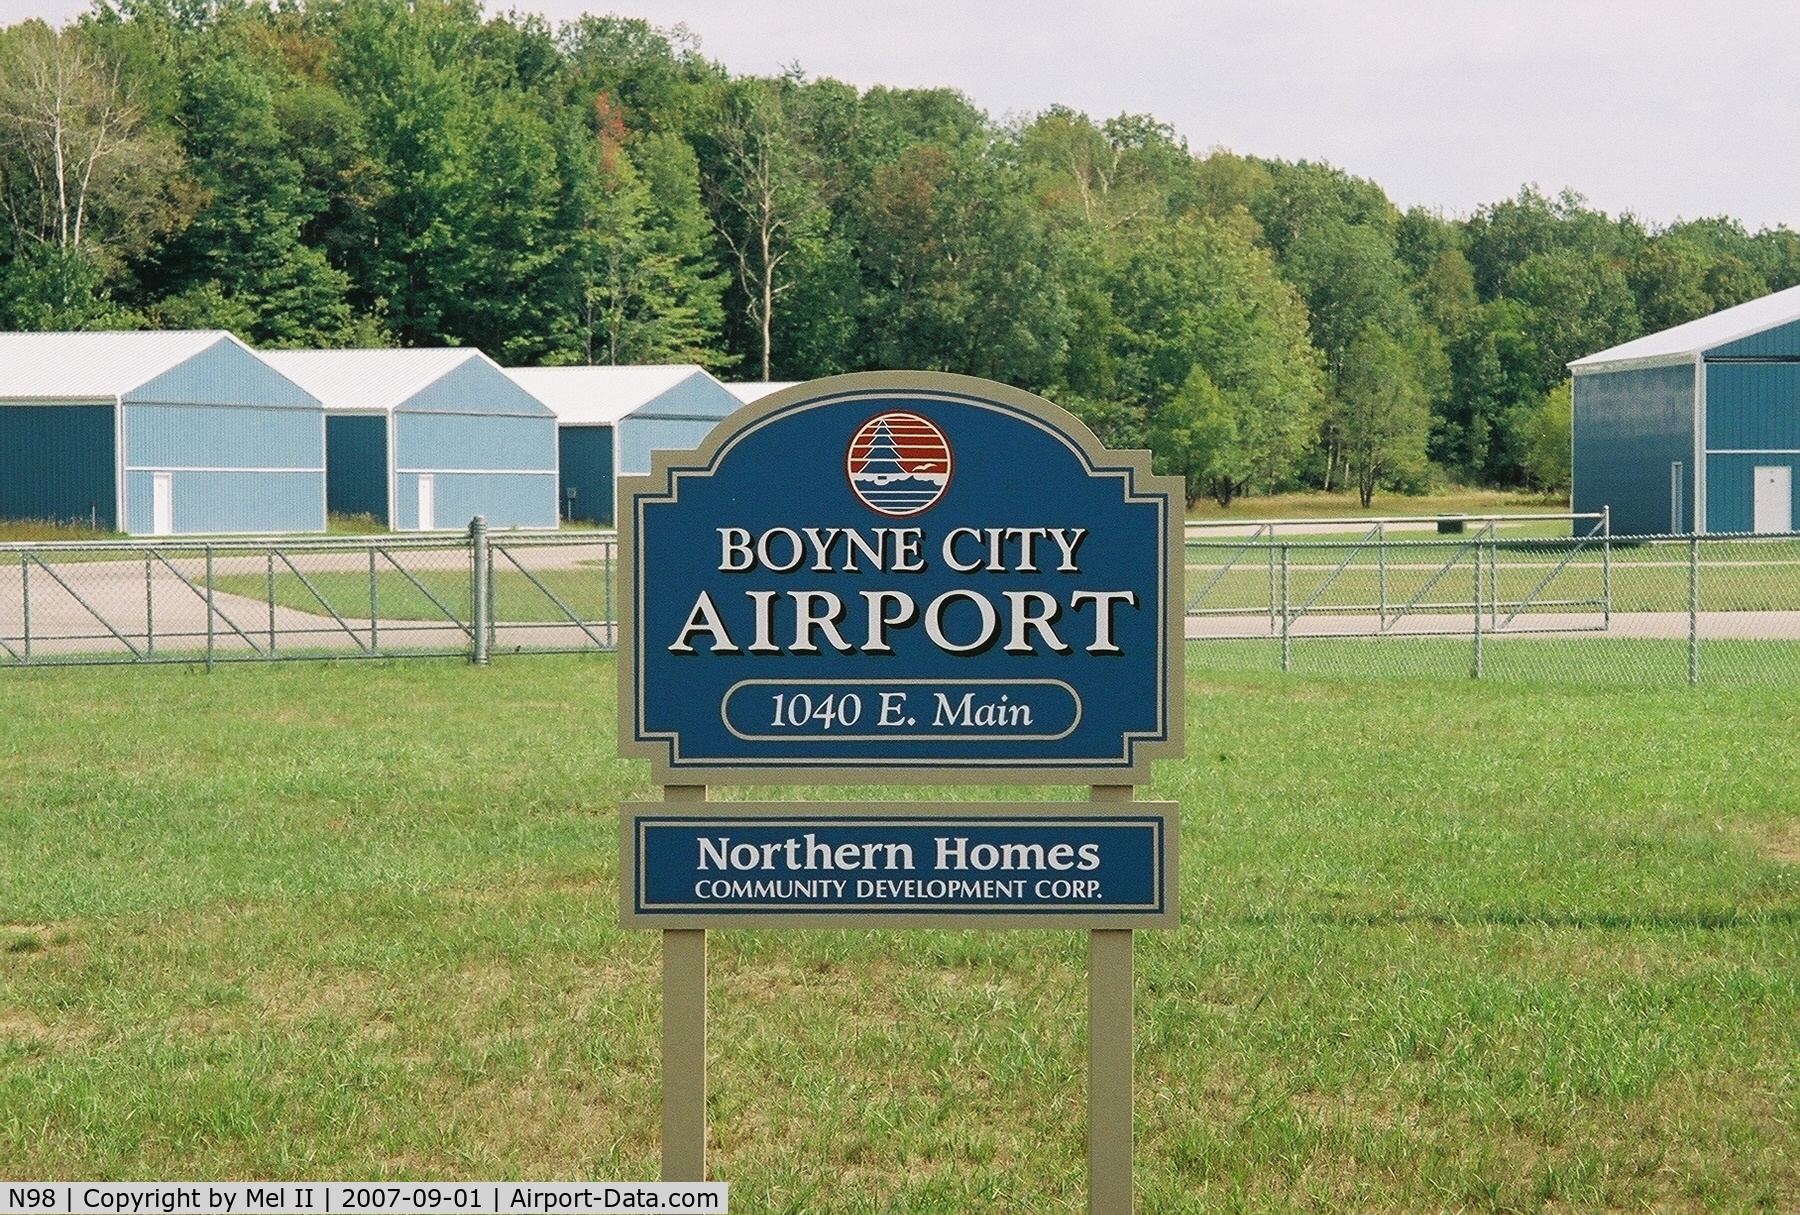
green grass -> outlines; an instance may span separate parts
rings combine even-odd
[[[1151,794],[1183,803],[1183,928],[1138,935],[1138,1179],[1142,1210],[1792,1210],[1800,1180],[1800,712],[1792,687],[1685,688],[1288,676],[1220,666],[1196,647],[1189,701],[1190,760],[1163,765]],[[614,758],[610,657],[514,659],[487,669],[431,660],[243,668],[8,671],[0,687],[0,1175],[21,1176],[655,1176],[657,1123],[658,939],[616,927],[616,800],[652,795],[646,766]],[[719,932],[712,947],[710,1160],[742,1211],[1078,1211],[1083,1191],[1084,944],[1078,933]]]
[[[9,519],[0,521],[0,543],[73,542],[96,540],[115,540],[124,538],[122,534],[71,523]]]
[[[1520,544],[1481,552],[1484,602],[1494,596],[1493,570],[1502,602],[1515,603],[1537,590],[1534,601],[1601,601],[1610,577],[1613,611],[1687,611],[1689,591],[1688,553],[1685,545],[1614,544],[1608,573],[1597,545],[1585,548],[1559,570],[1569,547]],[[1800,543],[1712,541],[1701,547],[1700,608],[1707,611],[1790,610],[1800,601]],[[1289,602],[1297,607],[1315,599],[1319,607],[1376,605],[1382,599],[1381,551],[1373,547],[1287,543]],[[1472,551],[1453,544],[1392,542],[1386,546],[1385,601],[1391,609],[1416,599],[1420,608],[1466,608],[1473,594]],[[1268,608],[1271,594],[1270,551],[1263,545],[1243,551],[1241,543],[1219,541],[1187,546],[1189,596],[1205,593],[1200,608]],[[1280,546],[1274,548],[1278,586]]]
[[[1376,495],[1369,508],[1363,508],[1355,492],[1332,493],[1302,492],[1244,497],[1235,500],[1229,508],[1221,508],[1210,498],[1189,506],[1189,519],[1251,520],[1280,519],[1435,516],[1449,514],[1567,513],[1570,508],[1567,498],[1512,490],[1490,490],[1454,487],[1421,495],[1401,495],[1383,491]]]
[[[471,618],[471,578],[466,567],[435,570],[409,567],[412,580],[384,563],[375,577],[376,606],[381,620],[445,622],[444,607],[465,623]],[[307,571],[306,578],[317,594],[290,571],[279,567],[275,576],[276,604],[330,619],[319,596],[345,618],[367,619],[370,614],[370,578],[366,571]],[[616,610],[604,570],[586,562],[576,569],[533,570],[533,576],[559,600],[584,621],[608,620]],[[497,568],[493,574],[493,618],[501,623],[564,622],[569,618],[541,588],[516,570]],[[214,581],[221,591],[268,602],[267,574],[219,574]],[[466,553],[446,552],[445,562],[467,561]]]

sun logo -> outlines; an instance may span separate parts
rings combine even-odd
[[[910,411],[887,411],[867,420],[854,435],[847,450],[847,470],[851,487],[861,501],[873,511],[889,517],[904,517],[921,513],[937,503],[948,486],[952,471],[952,452],[944,434],[931,420]]]

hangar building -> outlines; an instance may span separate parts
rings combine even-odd
[[[697,447],[714,426],[740,406],[740,400],[698,365],[607,366],[515,368],[507,373],[526,390],[551,407],[558,419],[564,519],[612,524],[617,477],[649,473],[652,450],[689,450]]]
[[[334,514],[367,514],[397,530],[460,529],[481,514],[492,528],[557,526],[557,426],[551,410],[478,350],[460,348],[268,352],[264,358],[320,399],[326,410],[326,460],[329,507]]]
[[[1794,485],[1800,458],[1800,287],[1792,288],[1573,361],[1573,510],[1584,512],[1610,507],[1614,534],[1790,532],[1795,528]]]
[[[0,517],[85,523],[138,535],[317,532],[325,529],[325,423],[321,402],[230,334],[221,331],[0,333]]]

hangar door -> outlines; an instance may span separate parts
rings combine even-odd
[[[1758,533],[1785,533],[1793,530],[1792,503],[1792,467],[1787,465],[1755,466],[1753,477],[1754,491],[1754,531]]]

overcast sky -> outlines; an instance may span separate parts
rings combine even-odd
[[[1129,0],[1100,5],[1063,0],[635,0],[617,10],[667,27],[682,22],[700,37],[702,52],[740,73],[771,73],[796,60],[810,76],[828,75],[863,86],[953,86],[998,118],[1063,103],[1098,117],[1146,111],[1174,125],[1197,151],[1216,145],[1265,156],[1322,159],[1379,182],[1402,207],[1420,204],[1459,215],[1535,181],[1551,193],[1570,186],[1610,212],[1630,210],[1655,223],[1727,213],[1754,227],[1800,224],[1800,2],[1625,0],[1392,0],[1388,3]],[[0,18],[66,17],[84,9],[83,0],[0,0]],[[591,0],[520,0],[519,6],[560,19],[608,8]]]

